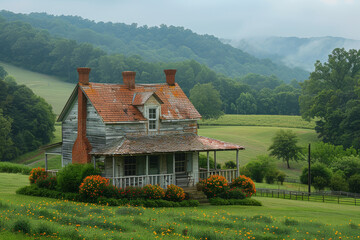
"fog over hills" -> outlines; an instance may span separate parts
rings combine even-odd
[[[328,56],[335,48],[356,49],[360,49],[360,40],[356,40],[337,37],[326,36],[328,37],[313,37],[309,38],[287,37],[268,37],[246,38],[238,40],[231,40],[223,39],[222,41],[253,55],[259,58],[269,58],[275,62],[284,64],[290,67],[299,67],[310,72],[314,70],[314,64],[318,59],[322,62],[327,61]]]

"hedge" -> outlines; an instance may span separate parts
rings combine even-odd
[[[25,175],[29,175],[32,168],[28,166],[22,164],[18,164],[9,162],[0,162],[0,172],[13,173],[20,173]]]
[[[249,198],[241,199],[229,199],[215,198],[211,198],[213,199],[209,199],[211,205],[243,205],[258,206],[262,206],[261,202],[258,201],[254,199]]]

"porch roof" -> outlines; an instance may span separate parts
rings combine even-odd
[[[151,154],[162,153],[183,152],[206,151],[215,151],[238,150],[242,150],[246,149],[242,146],[218,140],[196,135],[192,133],[187,134],[161,135],[124,137],[116,141],[102,149],[94,150],[89,154],[96,155],[128,155]]]

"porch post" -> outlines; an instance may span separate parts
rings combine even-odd
[[[96,157],[95,156],[91,157],[93,158],[94,169],[96,169]]]
[[[150,184],[148,177],[149,173],[149,155],[146,155],[146,181],[145,179],[146,183],[145,185],[148,184]]]
[[[175,167],[175,151],[173,154],[173,183],[175,186],[176,182]]]
[[[45,152],[45,171],[49,170],[48,169],[48,162],[47,155]]]
[[[236,177],[240,176],[239,175],[239,158],[238,157],[239,153],[239,149],[237,149],[236,152],[236,166],[237,170],[236,173]]]
[[[214,165],[215,173],[217,169],[216,156],[216,151],[214,151]]]
[[[115,177],[115,159],[113,154],[112,159],[112,161],[113,165],[112,163],[113,167],[112,165],[113,169],[113,173],[112,174],[114,179]],[[113,184],[115,182],[113,178]]]
[[[207,173],[206,177],[210,176],[209,175],[210,168],[209,157],[209,151],[207,151]]]

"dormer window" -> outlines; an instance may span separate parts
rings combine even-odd
[[[157,109],[155,108],[149,108],[148,110],[148,114],[149,130],[157,130]]]

